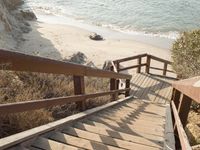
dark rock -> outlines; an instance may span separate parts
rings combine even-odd
[[[96,41],[104,40],[102,36],[97,34],[98,33],[94,33],[92,34],[88,37],[92,40],[98,40]]]
[[[20,12],[22,16],[25,20],[30,20],[28,21],[36,20],[37,19],[35,15],[32,11],[28,10],[21,10]]]
[[[82,52],[78,52],[74,54],[73,54],[69,60],[71,62],[81,64],[85,64],[87,60],[87,56],[83,53]]]

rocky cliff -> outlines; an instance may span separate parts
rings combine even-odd
[[[27,21],[27,20],[36,19],[35,15],[31,12],[22,10],[21,5],[22,7],[23,1],[21,0],[0,0],[0,48],[8,49],[13,50],[17,50],[18,47],[21,41],[22,42],[24,40],[22,34],[30,31],[30,27]]]

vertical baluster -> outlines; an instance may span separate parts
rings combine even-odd
[[[164,66],[163,75],[166,76],[167,71],[167,67],[168,65],[165,61]]]
[[[142,60],[140,56],[137,61],[138,61],[138,65],[139,65],[137,69],[137,73],[140,73],[141,71],[141,60]]]
[[[146,66],[146,73],[150,74],[149,73],[150,68],[151,56],[149,55],[147,55]]]
[[[84,76],[73,76],[74,86],[74,94],[76,95],[80,95],[85,94],[85,87],[84,80]],[[77,102],[77,105],[78,109],[82,110],[80,111],[85,110],[85,100],[81,100],[83,101]]]

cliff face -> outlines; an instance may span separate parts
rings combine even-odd
[[[29,32],[30,30],[29,24],[26,21],[28,17],[29,20],[34,18],[35,17],[34,14],[28,11],[23,11],[21,8],[22,3],[23,5],[23,1],[21,0],[0,0],[0,48],[8,49],[13,50],[17,50],[18,47],[21,41],[22,42],[24,40],[22,34],[25,33]]]

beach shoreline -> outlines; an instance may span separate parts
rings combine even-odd
[[[94,41],[89,39],[89,35],[93,32],[101,33],[92,29],[88,30],[75,26],[64,24],[59,24],[47,22],[36,21],[32,21],[28,23],[30,23],[32,31],[23,35],[25,40],[19,48],[21,52],[44,57],[61,60],[66,59],[73,55],[74,53],[81,52],[85,54],[88,58],[88,60],[92,61],[97,67],[101,68],[103,64],[106,60],[113,60],[125,57],[127,57],[143,53],[147,53],[155,55],[162,58],[170,60],[170,49],[161,48],[152,44],[144,43],[146,42],[141,42],[125,36],[123,37],[117,36],[117,34],[108,36],[109,34],[113,34],[113,32],[104,32],[103,37],[104,35],[105,41]],[[119,32],[118,35],[122,35]]]

